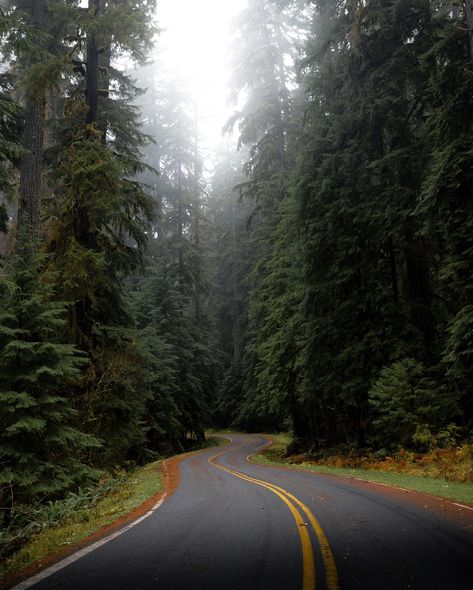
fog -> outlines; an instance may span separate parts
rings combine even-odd
[[[207,160],[212,157],[215,147],[222,141],[222,128],[232,110],[227,104],[228,91],[227,83],[230,76],[229,59],[229,49],[231,41],[230,25],[233,17],[246,6],[246,0],[202,0],[198,2],[194,0],[160,0],[158,8],[157,21],[161,31],[158,37],[155,52],[156,68],[161,62],[169,72],[178,75],[192,91],[198,107],[199,117],[199,131],[201,138],[201,148]]]

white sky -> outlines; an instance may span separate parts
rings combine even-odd
[[[227,83],[230,77],[230,69],[228,65],[230,40],[229,23],[234,15],[238,14],[247,5],[247,0],[159,0],[157,19],[160,27],[165,30],[159,35],[158,44],[159,58],[167,70],[180,72],[183,78],[189,80],[191,88],[196,88],[199,100],[200,131],[205,156],[222,140],[221,130],[232,110],[225,105],[228,95]]]

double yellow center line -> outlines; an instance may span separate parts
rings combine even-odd
[[[250,483],[266,488],[280,498],[288,507],[296,523],[301,543],[303,563],[303,581],[302,590],[316,590],[316,578],[314,553],[307,524],[302,517],[301,513],[306,516],[315,534],[318,541],[326,572],[326,584],[328,590],[339,590],[340,586],[334,558],[327,538],[320,524],[307,506],[291,493],[276,485],[247,475],[224,466],[216,462],[217,458],[223,455],[228,451],[224,451],[209,458],[208,462],[214,467]]]

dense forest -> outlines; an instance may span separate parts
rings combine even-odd
[[[291,430],[295,449],[316,450],[341,446],[383,449],[447,447],[472,436],[473,420],[473,5],[471,0],[252,0],[233,22],[230,96],[235,112],[222,126],[226,138],[210,165],[202,155],[196,99],[185,79],[148,59],[154,43],[159,44],[159,4],[154,0],[14,0],[1,2],[0,155],[1,302],[0,307],[0,487],[3,506],[59,497],[69,490],[97,481],[104,472],[204,444],[206,427],[230,427],[250,431]]]

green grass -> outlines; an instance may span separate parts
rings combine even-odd
[[[291,443],[293,439],[289,433],[276,433],[278,434],[264,435],[270,437],[273,442],[272,446],[265,452],[277,455],[286,454],[287,448]]]
[[[374,482],[378,482],[425,493],[462,503],[473,505],[473,484],[450,481],[445,479],[389,471],[371,470],[357,468],[335,467],[314,464],[305,462],[296,464],[290,462],[290,457],[285,456],[287,447],[291,440],[290,435],[286,434],[269,435],[274,441],[273,446],[259,454],[255,455],[251,458],[252,462],[265,465],[279,466],[283,465],[292,469],[323,473],[346,477],[354,477]]]
[[[110,524],[130,512],[149,498],[162,490],[163,485],[159,467],[162,461],[156,461],[132,472],[128,475],[123,483],[89,510],[83,510],[68,518],[59,526],[46,529],[40,532],[17,552],[0,564],[0,579],[10,573],[17,571],[62,549],[80,541],[101,528]]]

